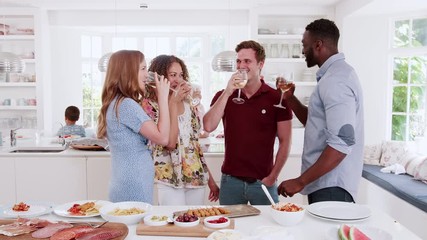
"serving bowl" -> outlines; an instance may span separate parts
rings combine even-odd
[[[102,218],[108,221],[113,222],[118,222],[130,225],[139,223],[144,217],[144,216],[148,215],[152,208],[152,205],[144,202],[134,202],[128,201],[130,202],[122,202],[112,203],[105,205],[99,209]]]
[[[230,224],[230,220],[228,217],[220,216],[212,216],[210,217],[206,217],[204,220],[204,225],[209,228],[224,228],[229,226]]]
[[[149,214],[144,217],[144,224],[148,226],[163,226],[167,224],[168,224],[168,216],[163,215]]]
[[[274,220],[279,224],[283,226],[292,226],[297,224],[303,220],[305,213],[305,209],[300,206],[300,205],[292,203],[288,203],[280,202],[273,205],[271,207],[271,215]]]
[[[186,213],[183,214],[175,217],[174,218],[174,223],[176,226],[183,227],[190,227],[197,226],[200,222],[200,218],[196,216],[189,215]]]

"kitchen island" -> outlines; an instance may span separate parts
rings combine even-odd
[[[334,220],[321,219],[310,214],[306,211],[304,218],[300,223],[294,226],[282,228],[292,235],[294,240],[305,240],[309,239],[330,240],[334,240],[338,239],[337,231],[340,225],[344,223],[350,225],[354,225],[368,229],[377,233],[383,233],[383,236],[391,235],[393,240],[419,240],[421,239],[398,222],[380,210],[370,208],[372,214],[366,219],[353,222],[342,222]],[[235,230],[237,230],[246,236],[255,236],[261,228],[275,230],[280,226],[274,221],[270,215],[270,206],[254,206],[261,211],[260,215],[235,218]],[[128,225],[129,233],[125,240],[135,240],[139,239],[160,240],[178,239],[197,240],[206,238],[192,237],[151,236],[136,235],[136,231],[137,225]],[[187,210],[189,206],[154,206],[150,213],[162,215],[170,215],[176,211]],[[38,217],[40,218],[57,221],[60,220],[64,221],[77,220],[74,218],[72,219],[58,216],[52,213],[51,214]],[[79,221],[83,221],[96,222],[103,221],[101,217],[91,217],[93,218],[77,219]],[[390,238],[378,238],[377,240],[388,240]]]

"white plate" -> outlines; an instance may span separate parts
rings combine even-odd
[[[44,203],[28,202],[24,202],[30,206],[30,207],[28,211],[16,211],[12,210],[14,204],[5,205],[1,208],[0,209],[0,218],[7,218],[28,217],[35,217],[47,214],[51,212],[52,212],[52,204]]]
[[[103,206],[107,204],[109,204],[112,202],[100,200],[81,200],[83,201],[79,201],[67,203],[55,207],[54,212],[56,214],[60,216],[74,218],[86,218],[91,217],[100,216],[100,213],[93,214],[82,216],[72,215],[67,211],[75,204],[83,204],[89,202],[95,202],[95,206],[99,209],[98,210]]]
[[[306,208],[309,213],[315,216],[330,220],[362,220],[369,217],[372,214],[369,208],[365,206],[352,203],[335,201],[324,201],[322,202],[318,202],[307,206]]]
[[[366,225],[353,225],[355,226],[367,236],[371,239],[378,240],[392,240],[393,238],[391,234],[386,231],[383,230],[378,228]],[[339,225],[338,227],[334,227],[329,229],[326,233],[325,240],[340,240],[338,236]]]
[[[230,229],[221,229],[223,230],[218,230],[210,234],[207,238],[207,239],[212,240],[220,239],[223,240],[243,240],[245,236],[240,232],[236,230]]]

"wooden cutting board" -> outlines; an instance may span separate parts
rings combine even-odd
[[[199,225],[192,227],[180,227],[172,224],[168,224],[163,226],[148,226],[141,222],[137,225],[136,232],[137,235],[164,236],[169,236],[192,237],[205,237],[209,236],[213,232],[219,230],[219,229],[208,228],[203,225],[203,221],[201,218]],[[234,229],[234,220],[230,218],[230,226],[221,229]]]
[[[122,223],[117,223],[109,222],[100,228],[111,228],[121,230],[125,234],[121,236],[113,239],[114,240],[124,240],[128,234],[129,231],[127,225],[126,225]],[[9,237],[4,235],[0,235],[0,240],[28,240],[37,239],[31,237],[31,233],[27,234],[25,234],[17,236]],[[15,221],[12,219],[10,220],[0,220],[0,225],[9,224]]]

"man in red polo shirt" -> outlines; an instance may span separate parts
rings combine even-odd
[[[265,205],[271,204],[261,188],[262,183],[266,186],[272,196],[274,201],[278,203],[277,184],[277,178],[288,157],[291,139],[291,125],[292,113],[285,100],[283,103],[286,109],[274,107],[280,100],[280,92],[267,85],[259,76],[265,60],[265,52],[263,47],[255,41],[244,41],[236,46],[237,58],[237,69],[247,69],[248,81],[246,85],[241,91],[240,97],[244,99],[244,103],[236,104],[232,99],[236,97],[238,92],[235,83],[241,82],[238,72],[232,75],[225,89],[216,93],[211,103],[211,107],[204,117],[204,129],[209,132],[215,130],[221,120],[223,120],[225,140],[225,156],[221,171],[222,171],[219,204],[224,205],[240,204]],[[279,140],[279,148],[274,162],[274,146],[276,135]]]

